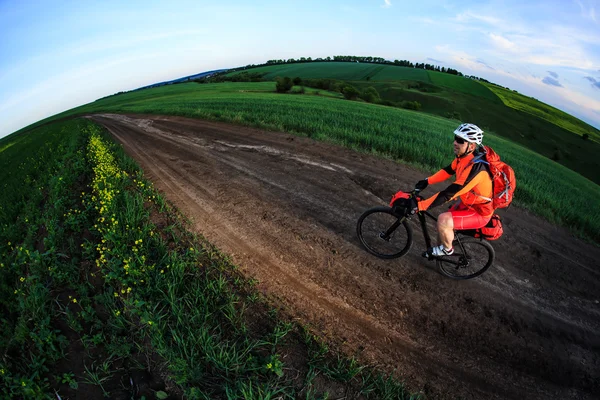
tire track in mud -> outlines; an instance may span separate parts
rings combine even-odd
[[[564,232],[512,207],[503,215],[506,235],[495,244],[498,265],[476,280],[458,283],[442,277],[417,255],[424,244],[417,227],[414,248],[406,257],[392,261],[376,260],[360,248],[354,232],[356,219],[364,209],[383,203],[397,188],[408,188],[424,174],[395,163],[304,138],[205,121],[174,117],[99,115],[92,118],[106,127],[138,162],[155,185],[195,223],[195,229],[227,254],[250,276],[258,278],[264,291],[276,295],[296,316],[312,324],[350,354],[403,376],[413,390],[423,388],[432,398],[551,398],[556,397],[591,398],[599,388],[599,280],[597,268],[598,248],[577,241]],[[546,251],[544,247],[563,250],[563,258]]]

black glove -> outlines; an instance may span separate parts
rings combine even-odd
[[[404,210],[405,213],[410,215],[415,214],[418,210],[417,199],[414,197],[412,197],[408,199],[402,198],[395,200],[392,205],[394,207],[398,207]]]
[[[428,185],[428,178],[421,180],[420,181],[416,183],[415,188],[416,189],[420,190],[424,190]]]
[[[418,210],[418,205],[417,198],[415,197],[410,197],[412,198],[408,199],[407,209],[407,213],[411,214],[415,214]]]

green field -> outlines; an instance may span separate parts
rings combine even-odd
[[[275,65],[252,68],[245,71],[232,72],[228,75],[236,75],[245,72],[264,74],[263,79],[273,80],[278,76],[283,76],[307,78],[328,78],[354,82],[359,81],[380,82],[409,81],[413,81],[445,87],[454,91],[484,98],[491,101],[499,101],[498,97],[484,85],[477,81],[441,72],[399,66],[362,63],[340,62],[315,62],[311,63],[304,63]]]
[[[187,232],[183,217],[170,207],[134,163],[104,130],[85,119],[51,123],[20,136],[4,139],[0,161],[0,304],[2,327],[0,334],[0,384],[3,399],[109,398],[132,398],[133,385],[153,387],[139,394],[142,398],[231,399],[269,399],[326,398],[329,388],[347,387],[369,398],[414,399],[402,384],[340,355],[315,338],[307,327],[281,319],[250,281],[246,280],[226,257],[206,241]],[[295,354],[294,364],[284,357],[291,352]],[[151,372],[152,381],[138,379]]]
[[[317,63],[303,63],[284,65],[265,66],[250,69],[246,72],[265,74],[264,79],[273,80],[278,76],[288,76],[292,78],[297,76],[303,78],[327,78],[351,81],[365,80],[368,78],[371,80],[392,80],[407,79],[427,82],[431,82],[427,71],[394,66],[362,63],[338,62],[321,62]],[[233,75],[243,73],[244,71],[230,73]]]
[[[575,133],[580,136],[588,134],[593,141],[600,142],[600,131],[572,116],[560,110],[531,98],[495,85],[487,84],[485,85],[498,96],[503,102],[507,106],[547,121],[563,128],[568,131]]]
[[[371,86],[378,91],[382,100],[400,106],[404,101],[419,102],[422,106],[421,111],[461,122],[473,122],[487,131],[491,131],[538,153],[575,171],[600,185],[600,164],[596,155],[600,153],[600,131],[577,119],[536,100],[479,81],[440,72],[389,65],[335,62],[314,62],[265,66],[246,70],[252,73],[264,73],[264,79],[273,79],[277,76],[285,76],[305,78],[327,78],[347,81],[361,90]],[[584,133],[588,133],[591,140],[582,139]],[[237,71],[229,75],[238,74],[245,71]]]
[[[467,94],[488,100],[492,102],[498,102],[498,98],[496,94],[487,87],[478,81],[454,75],[435,71],[427,71],[431,82],[435,85],[451,89],[455,91]]]
[[[431,115],[389,107],[307,94],[278,94],[273,92],[274,83],[260,83],[186,84],[166,86],[109,97],[55,116],[59,118],[83,113],[109,112],[164,114],[217,120],[268,129],[295,133],[344,145],[361,151],[374,152],[390,157],[404,163],[410,163],[430,172],[445,166],[449,162],[448,141],[458,122]],[[591,238],[596,241],[600,240],[600,186],[555,162],[519,145],[506,140],[492,132],[487,132],[485,142],[495,148],[515,169],[518,182],[515,202],[553,222],[571,229],[574,233]]]

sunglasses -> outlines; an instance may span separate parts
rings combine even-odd
[[[464,144],[466,141],[462,138],[458,136],[454,136],[454,141],[459,144]]]

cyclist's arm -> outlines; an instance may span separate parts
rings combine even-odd
[[[438,171],[438,172],[431,176],[427,178],[428,183],[430,184],[434,184],[442,182],[450,177],[455,174],[455,171],[453,167],[454,161],[452,164]]]
[[[419,211],[423,211],[435,207],[442,205],[457,198],[473,189],[478,184],[489,177],[488,173],[481,167],[477,166],[475,169],[471,168],[454,182],[445,189],[422,201],[418,202],[418,207]]]

